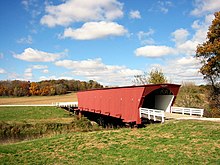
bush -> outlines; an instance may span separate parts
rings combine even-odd
[[[200,108],[205,108],[204,94],[202,92],[201,87],[197,86],[193,83],[184,83],[181,87],[178,95],[176,99],[175,105],[178,106],[183,107]]]

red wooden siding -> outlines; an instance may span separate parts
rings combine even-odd
[[[109,115],[113,117],[120,118],[125,122],[136,122],[137,124],[141,124],[141,120],[139,114],[139,109],[142,105],[143,104],[144,96],[145,96],[154,91],[161,88],[166,88],[170,90],[173,94],[175,96],[177,95],[180,85],[172,84],[159,84],[157,85],[153,85],[133,86],[123,87],[111,88],[107,88],[94,90],[82,91],[77,93],[78,101],[78,107],[80,111],[89,111],[95,113],[99,113],[105,115]]]

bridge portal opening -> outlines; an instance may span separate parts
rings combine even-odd
[[[153,109],[164,110],[166,112],[170,112],[170,108],[172,104],[174,97],[173,93],[168,89],[166,88],[161,88],[156,90],[155,90],[144,97],[144,99],[143,103],[142,108],[148,108]]]

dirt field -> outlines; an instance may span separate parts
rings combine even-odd
[[[55,96],[39,96],[23,97],[19,97],[13,98],[14,97],[1,98],[0,96],[0,105],[22,105],[39,104],[51,104],[55,102],[72,102],[77,101],[77,98],[76,93],[70,93],[70,94]]]

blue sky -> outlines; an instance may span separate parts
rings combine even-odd
[[[93,79],[105,85],[114,86],[131,85],[134,75],[142,74],[156,68],[162,69],[169,81],[173,83],[192,82],[199,84],[204,83],[201,76],[198,71],[200,66],[199,61],[194,58],[196,46],[206,40],[206,33],[214,17],[214,12],[220,10],[220,5],[219,0],[182,0],[180,1],[168,0],[73,0],[9,0],[0,2],[0,80],[12,80],[16,79],[23,80],[38,81],[48,79],[71,79],[88,80]]]

